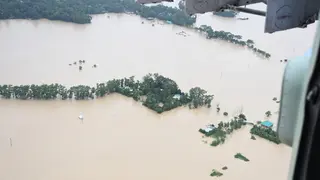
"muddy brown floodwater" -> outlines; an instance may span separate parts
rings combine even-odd
[[[269,35],[264,34],[261,27],[255,29],[262,19],[253,18],[246,21],[234,22],[227,20],[223,23],[221,18],[204,15],[199,17],[199,23],[206,22],[216,29],[221,29],[241,34],[246,38],[254,39],[258,47],[272,53],[272,58],[268,60],[261,59],[249,51],[222,41],[209,41],[192,31],[177,26],[156,24],[152,27],[152,23],[135,16],[111,14],[109,19],[106,15],[95,16],[91,25],[81,25],[43,20],[34,21],[22,20],[0,21],[0,84],[24,84],[61,83],[67,86],[78,84],[94,85],[98,82],[135,75],[138,79],[145,74],[155,72],[171,78],[177,82],[183,91],[187,91],[190,87],[198,86],[215,95],[212,109],[191,110],[182,107],[160,115],[152,112],[131,99],[115,94],[101,99],[86,101],[36,101],[0,100],[0,180],[74,180],[137,179],[141,180],[158,179],[191,179],[213,179],[209,175],[212,169],[218,169],[225,174],[218,179],[240,179],[253,180],[286,179],[290,162],[291,148],[284,145],[276,145],[260,138],[255,141],[250,139],[249,127],[244,128],[231,135],[222,146],[212,147],[202,142],[198,129],[208,123],[216,123],[221,120],[225,121],[231,118],[216,113],[215,106],[219,102],[222,112],[227,111],[231,116],[243,111],[251,121],[263,120],[265,111],[270,110],[273,114],[271,121],[276,122],[278,106],[271,98],[280,96],[282,76],[285,65],[278,60],[303,54],[311,45],[316,25],[312,25],[306,29],[296,29]],[[80,59],[87,60],[80,73],[77,67],[67,65]],[[249,158],[250,162],[239,161],[232,156],[239,152]],[[80,112],[85,116],[83,125],[77,118]],[[183,30],[190,35],[185,37],[175,34]],[[229,166],[227,171],[221,170],[223,166]],[[92,64],[98,64],[98,68],[92,68]]]

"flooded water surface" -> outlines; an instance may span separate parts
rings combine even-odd
[[[286,179],[290,162],[291,148],[284,145],[276,145],[258,137],[256,141],[250,139],[250,127],[246,127],[232,134],[222,146],[212,147],[205,143],[197,130],[205,124],[228,120],[241,111],[252,121],[265,120],[264,112],[272,111],[271,121],[276,122],[279,104],[272,101],[273,96],[279,98],[283,71],[286,65],[279,60],[303,54],[311,45],[315,30],[315,24],[305,29],[296,29],[272,35],[263,34],[263,23],[259,16],[248,21],[234,22],[206,14],[201,16],[198,23],[211,25],[214,29],[230,31],[255,41],[258,47],[272,54],[271,60],[261,59],[248,50],[223,41],[208,40],[194,31],[160,22],[150,22],[131,15],[96,15],[90,25],[81,25],[43,20],[34,21],[20,20],[0,21],[0,84],[26,84],[59,83],[69,86],[80,84],[94,85],[115,78],[129,77],[133,75],[139,78],[148,73],[158,73],[175,80],[183,91],[187,91],[192,87],[199,86],[215,96],[211,109],[190,110],[183,107],[159,115],[128,98],[115,94],[100,99],[87,101],[36,101],[0,100],[0,180],[45,180],[130,179],[148,180],[153,179],[213,179],[209,176],[212,169],[219,169],[224,175],[218,179],[245,179],[249,180],[264,179]],[[77,67],[69,64],[81,59],[87,60],[80,73]],[[243,162],[232,157],[239,152],[249,158],[251,162]],[[230,117],[224,117],[215,110],[216,104],[220,104],[221,110],[229,112]],[[77,117],[81,111],[84,116],[83,124]],[[184,30],[188,35],[184,37],[176,34]],[[227,171],[220,170],[224,166],[229,166]],[[92,68],[93,64],[97,64],[98,68]]]

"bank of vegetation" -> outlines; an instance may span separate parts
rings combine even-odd
[[[211,102],[213,99],[213,95],[208,95],[206,91],[198,87],[191,88],[188,92],[182,92],[175,81],[156,73],[154,74],[149,74],[143,77],[142,81],[135,80],[133,76],[129,78],[115,79],[108,81],[105,83],[99,83],[94,87],[83,85],[73,86],[68,88],[60,84],[24,85],[0,85],[0,97],[8,99],[17,99],[26,100],[30,99],[39,100],[45,100],[60,99],[65,100],[70,99],[81,100],[85,100],[97,98],[113,93],[118,93],[134,99],[134,100],[142,102],[143,105],[159,113],[165,112],[180,106],[188,105],[191,109],[205,106],[206,107],[211,108]]]
[[[0,19],[38,19],[45,18],[51,20],[59,20],[67,22],[72,22],[82,24],[90,23],[92,18],[90,14],[117,13],[133,13],[145,18],[156,18],[160,20],[169,21],[175,24],[185,26],[189,26],[195,24],[196,18],[192,16],[187,16],[182,10],[161,5],[153,6],[147,6],[137,3],[133,0],[58,0],[2,0],[0,3]]]
[[[238,153],[234,155],[234,159],[235,158],[248,162],[249,160],[249,159],[245,157],[245,156],[240,153]]]
[[[266,139],[277,144],[280,144],[281,142],[276,132],[270,128],[263,127],[260,125],[255,125],[251,128],[250,133]]]
[[[267,52],[257,48],[255,45],[254,41],[249,39],[247,40],[243,40],[241,35],[236,35],[229,32],[223,31],[217,31],[213,30],[211,26],[203,25],[202,24],[199,28],[195,28],[199,31],[205,33],[207,39],[218,39],[222,40],[248,48],[265,58],[270,58],[271,56],[271,54],[267,53]]]
[[[207,132],[204,130],[203,129],[199,129],[199,133],[200,132],[206,136],[208,137],[212,137],[213,139],[211,146],[218,146],[219,144],[223,144],[228,135],[232,134],[234,131],[239,129],[245,125],[246,125],[246,118],[244,114],[241,114],[237,117],[236,117],[229,122],[220,122],[217,127],[213,128],[211,131]]]
[[[110,1],[94,0],[36,0],[2,0],[0,3],[0,19],[38,19],[45,18],[51,20],[58,20],[82,24],[91,23],[91,14],[116,13],[132,13],[140,16],[144,18],[153,18],[169,22],[176,25],[194,28],[193,25],[196,21],[196,16],[189,16],[182,10],[178,8],[174,8],[161,5],[151,6],[146,6],[138,3],[133,0],[114,0]],[[235,35],[229,32],[221,31],[215,31],[209,26],[202,26],[199,28],[195,28],[207,33],[207,39],[221,39],[242,46],[246,46],[264,57],[268,59],[271,55],[268,53],[255,47],[253,40],[242,40],[241,35]]]

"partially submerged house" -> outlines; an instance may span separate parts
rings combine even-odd
[[[206,133],[208,133],[215,129],[215,128],[214,124],[209,124],[207,125],[203,128],[199,129],[202,131]]]

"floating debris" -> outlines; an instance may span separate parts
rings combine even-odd
[[[191,36],[189,35],[184,31],[182,31],[175,34],[180,35],[185,37],[188,36]]]
[[[72,63],[75,65],[78,63],[76,62]]]
[[[97,64],[95,64],[91,67],[96,68],[97,66]]]
[[[154,24],[151,25],[154,26]]]
[[[78,117],[81,121],[82,125],[83,123],[84,117],[81,111],[80,114]]]
[[[69,66],[72,66],[72,64],[69,64]]]
[[[82,66],[80,64],[79,68],[80,72],[82,70]]]
[[[250,18],[236,18],[239,20],[248,20]]]

